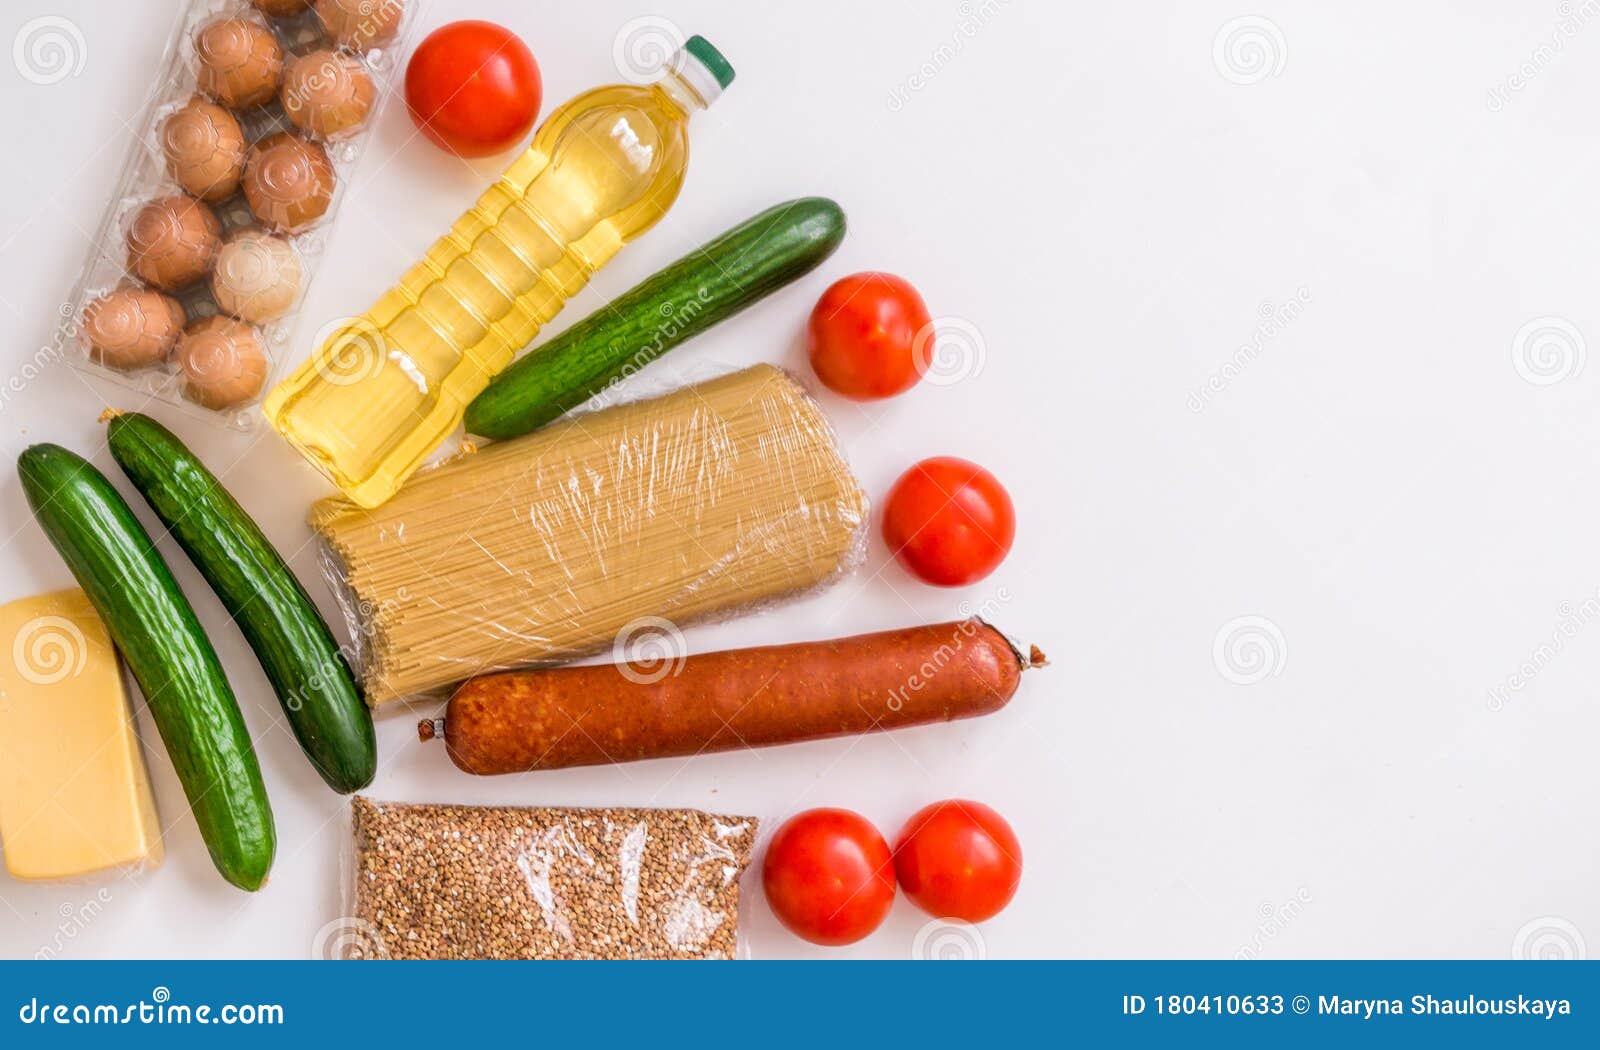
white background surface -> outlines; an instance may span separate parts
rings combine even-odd
[[[850,237],[823,269],[669,357],[667,369],[777,361],[804,368],[797,336],[813,300],[830,281],[863,268],[897,271],[921,288],[934,315],[970,321],[986,352],[976,376],[864,408],[825,397],[859,477],[875,498],[915,459],[950,452],[985,463],[1011,488],[1021,522],[1014,553],[994,577],[962,592],[922,587],[873,548],[864,570],[815,600],[688,634],[693,649],[797,640],[941,619],[997,598],[996,622],[1055,657],[999,716],[875,738],[521,778],[470,779],[415,739],[411,716],[381,717],[378,798],[463,802],[687,805],[780,819],[813,804],[855,807],[891,834],[920,805],[956,795],[991,802],[1015,823],[1028,866],[1016,903],[980,931],[988,956],[1479,956],[1600,948],[1599,733],[1600,595],[1600,362],[1579,368],[1600,331],[1593,230],[1600,228],[1600,12],[1541,3],[998,3],[673,3],[434,0],[422,30],[460,16],[498,19],[524,35],[543,66],[546,111],[584,88],[614,80],[613,38],[636,15],[656,13],[724,48],[740,78],[696,127],[689,183],[668,219],[609,266],[551,327],[560,328],[712,235],[781,198],[825,193],[850,213]],[[268,889],[249,897],[213,872],[147,716],[140,716],[168,834],[164,869],[108,885],[98,917],[63,938],[62,906],[83,905],[99,887],[0,884],[0,948],[7,956],[308,956],[318,929],[341,912],[337,868],[346,811],[300,756],[253,657],[200,578],[169,542],[162,547],[218,646],[257,740],[280,828],[280,853]],[[23,0],[0,15],[0,45],[39,14],[71,18],[85,41],[82,73],[42,87],[0,62],[0,351],[8,377],[47,340],[118,172],[176,5],[168,0]],[[364,309],[475,197],[504,160],[468,167],[417,138],[395,104],[360,168],[299,321],[295,359],[324,320]],[[158,406],[157,412],[215,467],[332,612],[301,517],[325,485],[274,436],[220,433]],[[120,392],[58,367],[0,405],[0,453],[49,439],[88,453],[127,491],[93,419]],[[0,478],[0,601],[70,583],[7,469]],[[756,956],[909,956],[923,916],[902,899],[878,933],[848,950],[815,950],[783,933],[752,886],[745,921]],[[1213,658],[1219,629],[1249,616],[1269,649],[1260,668]],[[1266,54],[1215,52],[1220,28],[1245,13]],[[1519,329],[1550,316],[1579,334],[1518,345]],[[1298,295],[1299,315],[1266,337],[1259,326]],[[1254,339],[1209,398],[1191,402]]]

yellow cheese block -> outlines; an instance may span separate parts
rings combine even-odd
[[[81,589],[69,589],[0,605],[0,837],[8,870],[20,879],[65,879],[119,866],[159,864],[163,855],[160,828],[117,657],[104,625]]]

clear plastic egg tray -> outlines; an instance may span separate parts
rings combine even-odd
[[[345,188],[384,106],[400,89],[403,61],[422,0],[191,0],[180,11],[125,165],[72,294],[61,310],[64,321],[51,348],[68,363],[227,427],[247,431],[261,419],[258,405],[281,371],[304,294],[322,256]],[[129,240],[134,220],[151,201],[189,196],[178,178],[196,141],[165,132],[169,118],[197,98],[224,108],[237,122],[247,157],[238,189],[227,190],[228,176],[212,181],[209,208],[217,223],[214,238],[206,222],[156,224],[150,217],[139,229],[161,231],[160,238]],[[274,167],[266,150],[254,170],[248,162],[264,139],[289,134],[313,148],[290,145],[286,151],[306,157],[316,185],[323,186],[330,167],[333,185],[324,211],[303,222],[269,195]],[[363,71],[371,82],[370,104],[358,125],[331,132],[311,107],[339,71],[358,82]],[[237,55],[227,34],[202,57],[196,35],[216,21],[240,19],[269,34],[283,60],[270,100],[254,106],[227,86],[239,77],[262,95],[271,77],[273,46],[256,30],[229,29],[252,44]],[[193,207],[180,201],[156,214],[197,219]],[[147,276],[153,270],[182,287],[153,287]],[[227,246],[236,240],[262,240],[262,235],[285,243]],[[181,323],[171,305],[147,294],[158,291],[181,306]],[[297,76],[289,83],[295,60],[310,55]],[[231,158],[238,152],[231,135],[223,135]],[[255,178],[255,209],[244,189]],[[174,278],[162,269],[181,256]],[[326,154],[328,168],[314,160],[317,148]],[[344,104],[329,104],[336,124]],[[298,10],[288,16],[267,15],[273,9]],[[233,320],[255,331],[254,345],[248,335]],[[204,272],[190,281],[185,275],[202,266]],[[319,51],[339,56],[333,66]],[[221,329],[227,340],[205,333]],[[218,257],[235,265],[218,268]]]

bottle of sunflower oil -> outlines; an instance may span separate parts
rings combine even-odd
[[[264,406],[269,422],[358,505],[381,505],[461,421],[466,406],[586,281],[626,243],[652,227],[676,200],[685,174],[689,117],[715,100],[734,77],[733,68],[709,42],[695,35],[676,53],[661,79],[650,86],[608,85],[577,96],[550,115],[525,151],[409,272],[364,315],[341,324],[299,369],[271,392]]]

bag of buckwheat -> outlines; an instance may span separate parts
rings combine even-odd
[[[347,887],[346,934],[336,954],[344,958],[433,959],[729,959],[736,955],[739,879],[750,859],[759,821],[684,809],[467,806],[381,802],[357,796],[353,800],[353,863]]]

